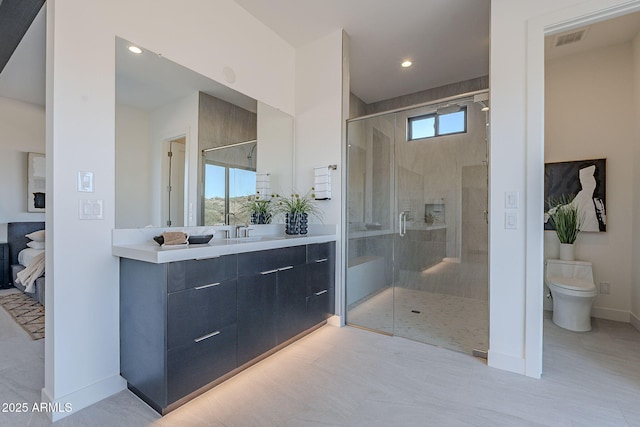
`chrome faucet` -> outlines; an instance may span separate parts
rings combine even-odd
[[[234,224],[232,225],[236,226],[237,224],[237,218],[235,213],[230,212],[226,214],[227,220],[227,224],[230,225],[231,225],[231,216],[233,216],[234,222]]]
[[[248,226],[248,224],[243,224],[245,225],[236,225],[235,230],[236,228],[236,237],[239,238],[245,237],[245,238],[249,237],[249,231],[253,229]]]

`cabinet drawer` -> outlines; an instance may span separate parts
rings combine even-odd
[[[238,254],[238,276],[249,276],[262,273],[285,267],[305,264],[306,258],[306,247],[303,245],[291,247]]]
[[[306,295],[311,296],[319,292],[329,289],[333,289],[335,286],[334,268],[332,268],[333,261],[325,261],[323,262],[318,262],[307,265],[306,284]]]
[[[218,284],[209,284],[182,291],[169,294],[168,299],[167,343],[168,349],[191,343],[195,339],[221,327],[236,323],[237,316],[236,305],[236,279]]]
[[[306,262],[308,263],[315,262],[321,260],[334,260],[335,256],[335,242],[325,242],[327,243],[311,244],[307,245],[307,249]]]
[[[326,289],[326,292],[320,292],[309,297],[307,297],[307,327],[310,327],[325,320],[335,313],[335,301],[334,288]]]
[[[191,260],[168,263],[168,292],[174,292],[193,288],[214,283],[221,282],[235,278],[237,271],[237,255],[228,255],[225,256],[200,260]]]
[[[236,324],[209,332],[211,336],[203,338],[199,341],[167,351],[167,403],[170,404],[236,368]]]

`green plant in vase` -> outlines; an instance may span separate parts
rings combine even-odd
[[[273,196],[269,198],[264,198],[259,194],[247,196],[247,199],[242,207],[243,211],[250,215],[252,224],[270,224],[273,216],[273,207],[272,202]]]
[[[315,204],[315,197],[314,190],[313,188],[305,194],[293,193],[287,197],[275,195],[274,211],[278,214],[282,214],[285,218],[285,231],[287,235],[307,234],[308,230],[308,221],[309,215],[321,220],[321,212]]]
[[[561,196],[561,197],[549,199],[547,202],[549,208],[545,215],[545,220],[550,220],[555,228],[556,234],[560,242],[560,258],[563,260],[573,260],[573,246],[576,240],[583,222],[582,217],[576,205],[572,202],[574,197]]]
[[[424,217],[424,222],[428,225],[432,225],[434,222],[436,218],[432,213],[426,213]]]

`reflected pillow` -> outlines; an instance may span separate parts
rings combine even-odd
[[[27,246],[34,249],[45,249],[45,242],[36,241],[32,241],[27,243]]]
[[[37,242],[44,242],[45,240],[45,229],[41,230],[35,231],[29,234],[25,235],[27,238]]]

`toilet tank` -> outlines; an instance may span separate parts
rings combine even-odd
[[[550,259],[546,261],[545,278],[545,283],[548,276],[549,277],[569,277],[583,280],[594,284],[592,269],[592,263],[588,261],[566,261]]]

